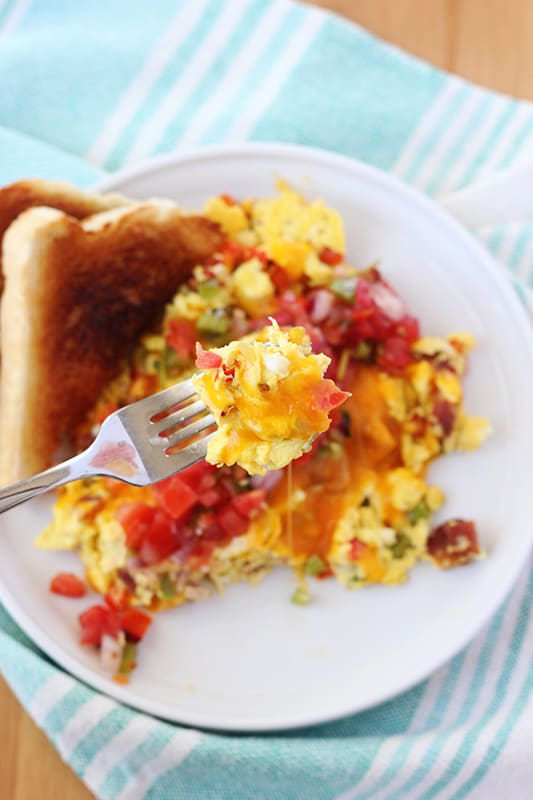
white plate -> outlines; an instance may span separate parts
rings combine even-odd
[[[428,200],[386,175],[354,161],[323,152],[284,145],[251,144],[247,146],[212,148],[167,158],[120,173],[98,187],[142,198],[157,196],[176,198],[185,208],[199,208],[206,197],[223,191],[242,196],[272,194],[274,178],[281,175],[312,197],[319,196],[342,212],[347,230],[349,260],[361,267],[379,258],[383,271],[421,320],[424,332],[442,334],[463,329],[471,332],[479,339],[466,383],[466,404],[469,411],[490,416],[495,430],[491,439],[475,454],[449,456],[435,464],[430,475],[449,495],[441,517],[460,516],[476,519],[487,560],[445,573],[425,564],[416,567],[408,584],[397,588],[375,587],[350,593],[332,582],[312,582],[314,602],[304,609],[288,602],[295,580],[284,570],[268,577],[260,587],[234,586],[221,597],[159,615],[141,648],[140,663],[129,686],[121,687],[101,675],[96,654],[77,645],[77,613],[95,598],[74,601],[53,596],[46,590],[51,576],[62,568],[81,570],[73,554],[39,552],[32,547],[33,538],[46,521],[50,506],[46,499],[14,510],[1,518],[0,575],[2,601],[24,630],[59,664],[99,690],[147,712],[192,725],[230,730],[271,730],[322,722],[370,707],[419,682],[463,647],[503,600],[528,553],[532,537],[529,466],[533,429],[530,399],[533,395],[533,339],[528,319],[508,283],[488,254],[462,229]]]

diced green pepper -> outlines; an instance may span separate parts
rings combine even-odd
[[[175,597],[176,591],[174,583],[167,572],[162,576],[160,585],[162,594],[164,598],[169,599]]]
[[[427,504],[423,498],[417,505],[407,512],[407,517],[409,521],[413,524],[417,523],[419,520],[428,518],[431,512]]]
[[[326,570],[327,566],[320,556],[313,554],[307,561],[305,565],[305,573],[310,576],[314,576],[318,575]]]
[[[198,287],[198,292],[201,298],[207,302],[209,302],[215,299],[219,293],[220,287],[216,280],[211,279],[201,283]]]
[[[347,301],[353,301],[355,296],[355,292],[357,281],[357,277],[353,276],[352,277],[342,278],[333,281],[329,287],[336,295]]]
[[[395,542],[391,548],[392,553],[395,558],[401,558],[404,556],[408,549],[412,548],[412,543],[408,536],[402,532],[399,532]]]
[[[121,661],[118,671],[119,675],[127,676],[130,674],[136,665],[137,645],[132,642],[126,642],[123,649]]]
[[[366,361],[371,357],[372,353],[372,347],[366,340],[360,340],[357,344],[354,354],[357,360]]]
[[[218,335],[226,333],[229,329],[230,325],[230,321],[227,315],[217,310],[209,310],[202,314],[197,323],[198,329],[204,333]]]
[[[303,606],[309,604],[310,600],[308,589],[304,586],[300,584],[294,591],[291,597],[291,602],[294,604]]]

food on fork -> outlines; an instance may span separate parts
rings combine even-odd
[[[152,612],[203,599],[236,581],[257,582],[278,565],[291,566],[298,579],[292,602],[305,605],[313,598],[309,579],[334,579],[348,588],[400,584],[422,558],[444,568],[467,563],[482,555],[474,523],[466,518],[432,523],[432,514],[444,505],[444,492],[430,481],[427,470],[433,461],[446,453],[476,449],[488,433],[488,421],[465,412],[461,382],[473,338],[462,332],[443,338],[420,335],[419,324],[376,266],[358,270],[346,261],[342,220],[337,212],[319,201],[309,202],[284,184],[274,198],[239,201],[225,194],[208,200],[203,215],[215,225],[211,252],[197,256],[189,271],[184,267],[175,296],[161,303],[162,319],[148,324],[115,378],[102,391],[82,422],[69,422],[77,449],[86,448],[108,413],[193,375],[197,356],[207,401],[223,410],[231,392],[244,387],[239,410],[222,417],[222,447],[211,454],[214,460],[233,460],[225,444],[233,440],[232,425],[257,412],[253,433],[292,433],[296,422],[307,424],[303,392],[294,399],[298,412],[263,414],[269,392],[259,384],[274,385],[290,360],[287,348],[306,359],[308,336],[322,386],[326,386],[332,424],[315,438],[309,450],[285,467],[261,473],[266,467],[277,467],[292,453],[278,447],[265,454],[245,447],[245,465],[258,474],[250,475],[239,464],[218,467],[203,461],[151,487],[137,488],[101,477],[69,484],[59,491],[52,521],[36,543],[43,548],[73,550],[82,558],[88,584],[104,598],[81,614],[82,642],[99,648],[103,669],[125,680],[136,660],[135,645],[147,632]],[[77,582],[63,577],[54,582],[55,591],[74,596],[83,592]],[[102,296],[100,314],[117,328],[113,307]],[[263,347],[270,341],[276,349],[263,375]],[[317,421],[299,435],[298,447],[322,425]],[[89,351],[73,353],[75,373]],[[128,348],[135,337],[129,328]],[[26,382],[28,393],[38,385]]]
[[[1,336],[2,370],[0,392],[0,479],[5,485],[47,468],[62,440],[80,424],[106,385],[120,371],[124,358],[143,332],[152,325],[197,262],[209,258],[223,241],[216,224],[200,216],[184,216],[175,204],[165,201],[152,201],[120,207],[78,220],[55,208],[33,207],[21,213],[6,231],[3,241],[3,266],[6,283],[1,306]]]
[[[332,380],[323,377],[331,360],[327,355],[312,353],[310,340],[303,327],[293,327],[282,331],[273,318],[270,325],[256,333],[222,347],[204,351],[200,344],[197,348],[196,366],[203,371],[193,378],[193,383],[205,405],[213,414],[218,427],[208,444],[206,461],[219,466],[239,464],[251,475],[263,475],[269,470],[281,469],[310,449],[317,436],[328,429],[331,421],[327,414],[346,400],[350,393],[339,390]]]

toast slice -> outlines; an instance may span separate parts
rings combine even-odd
[[[0,311],[0,338],[2,361],[0,388],[0,482],[9,483],[46,468],[63,439],[82,421],[107,383],[118,373],[125,357],[142,332],[151,326],[196,263],[201,263],[221,246],[222,236],[217,225],[200,216],[183,216],[175,204],[165,201],[152,201],[92,215],[81,221],[55,208],[37,207],[26,210],[8,227],[3,240],[3,265],[6,283]]]
[[[88,216],[119,207],[132,204],[134,202],[119,194],[96,194],[85,192],[64,181],[52,181],[40,179],[29,179],[12,183],[0,189],[0,242],[10,224],[24,211],[32,207],[41,206],[46,206],[58,209],[78,219],[83,219]],[[0,270],[0,293],[3,287],[3,276]]]

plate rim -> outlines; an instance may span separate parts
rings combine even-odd
[[[471,624],[444,658],[438,656],[401,685],[378,693],[367,703],[358,703],[320,713],[314,712],[300,713],[297,719],[265,720],[234,719],[226,725],[210,724],[206,719],[207,714],[188,711],[178,715],[159,701],[136,696],[131,690],[134,684],[124,687],[93,671],[49,637],[17,602],[0,578],[0,599],[8,612],[31,640],[62,668],[101,693],[138,710],[179,724],[208,730],[251,733],[290,730],[331,722],[378,706],[402,694],[422,682],[466,647],[508,597],[533,547],[533,528],[508,574],[507,579],[487,601],[484,615]],[[514,290],[506,270],[467,229],[435,201],[393,175],[357,159],[320,148],[284,143],[254,141],[234,144],[219,144],[188,148],[176,153],[160,155],[123,168],[95,183],[89,190],[96,192],[121,192],[120,186],[128,181],[179,164],[230,157],[251,156],[271,159],[288,157],[292,159],[334,168],[344,168],[392,189],[423,209],[439,223],[439,227],[450,230],[476,257],[477,262],[489,273],[513,310],[513,318],[522,337],[521,343],[533,366],[533,327],[525,309]]]

